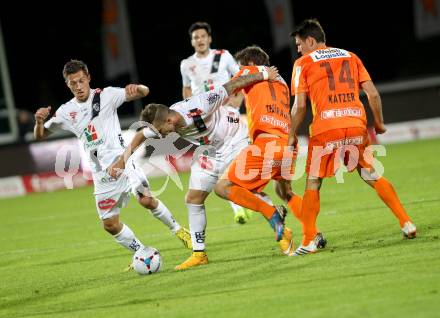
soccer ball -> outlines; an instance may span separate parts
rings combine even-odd
[[[152,274],[159,271],[162,264],[162,259],[160,254],[158,250],[152,247],[145,247],[137,250],[133,256],[132,264],[135,271],[140,275]]]

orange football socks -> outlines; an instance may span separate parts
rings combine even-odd
[[[257,211],[263,214],[267,220],[271,218],[275,210],[274,206],[268,204],[256,196],[250,191],[244,188],[234,185],[230,187],[230,194],[228,199],[239,205],[252,210]]]
[[[317,232],[316,225],[316,221],[320,208],[320,195],[318,190],[306,190],[303,197],[302,204],[301,215],[301,219],[303,226],[303,238],[302,245],[308,245],[315,237]]]
[[[406,213],[396,193],[392,184],[386,179],[386,178],[382,177],[375,182],[374,187],[377,193],[384,203],[391,209],[393,213],[399,220],[400,226],[403,227],[404,223],[411,220]]]
[[[290,209],[296,218],[301,221],[301,215],[302,201],[302,197],[298,195],[294,195],[287,203]]]

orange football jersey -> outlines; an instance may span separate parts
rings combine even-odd
[[[283,78],[280,75],[275,81],[264,81],[248,86],[242,90],[245,96],[245,101],[248,121],[250,139],[255,140],[259,133],[269,133],[284,138],[288,138],[291,123],[290,116],[290,96],[289,89]],[[243,66],[234,77],[261,72],[266,66]]]
[[[357,127],[365,127],[367,122],[364,106],[359,98],[360,83],[371,79],[361,60],[354,54],[342,49],[326,47],[326,48],[316,50],[308,54],[303,56],[296,61],[293,68],[291,86],[292,96],[301,93],[306,93],[310,99],[313,116],[313,121],[310,127],[310,136],[314,136],[329,130],[342,128]]]

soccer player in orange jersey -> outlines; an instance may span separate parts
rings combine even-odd
[[[296,133],[306,114],[306,99],[310,99],[313,116],[311,127],[306,168],[307,176],[306,188],[302,204],[303,238],[302,245],[296,250],[295,255],[307,254],[316,251],[316,220],[320,207],[319,192],[323,178],[332,177],[339,167],[339,162],[343,160],[349,171],[356,169],[363,180],[373,188],[399,221],[404,237],[415,238],[417,229],[405,211],[391,183],[377,173],[371,165],[372,153],[365,150],[369,145],[365,110],[359,98],[360,88],[366,93],[373,115],[376,134],[383,134],[386,130],[383,120],[381,100],[378,92],[362,62],[354,53],[338,48],[327,47],[323,29],[316,19],[309,19],[301,23],[291,35],[295,38],[298,51],[303,56],[295,61],[292,74],[291,91],[295,99],[292,111],[292,123],[288,144],[294,146],[297,142]]]
[[[285,255],[293,256],[294,248],[290,229],[284,227],[285,207],[278,211],[268,197],[262,191],[272,178],[274,180],[277,192],[288,204],[295,215],[299,218],[302,200],[300,196],[294,194],[287,176],[291,171],[292,165],[296,157],[296,151],[286,148],[290,129],[290,98],[289,89],[282,77],[278,76],[275,80],[256,83],[243,89],[248,117],[249,135],[253,143],[243,150],[237,158],[233,161],[215,187],[215,192],[221,197],[232,201],[242,206],[262,213],[274,229],[276,234],[276,240],[280,242],[280,248]],[[269,57],[260,47],[252,46],[244,49],[236,54],[236,59],[241,66],[241,71],[235,76],[257,73],[269,65]],[[279,217],[283,219],[282,223],[275,223],[273,219]]]

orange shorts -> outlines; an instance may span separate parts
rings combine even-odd
[[[350,172],[357,168],[371,168],[372,159],[373,159],[372,151],[365,151],[370,144],[366,128],[353,127],[347,128],[330,130],[324,133],[311,137],[309,141],[307,162],[306,167],[306,171],[309,176],[324,178],[334,176],[342,163],[346,166],[348,171]]]
[[[284,179],[289,180],[293,178],[294,168],[297,152],[291,151],[287,148],[287,140],[282,138],[261,137],[257,137],[253,143],[242,150],[240,154],[234,159],[225,172],[222,179],[227,179],[233,183],[251,191],[261,192],[271,179],[277,180]]]

